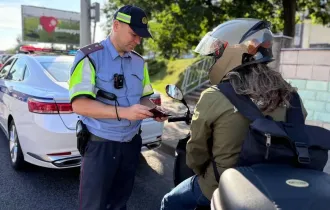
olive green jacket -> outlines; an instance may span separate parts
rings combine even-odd
[[[234,166],[237,162],[243,141],[248,131],[249,124],[249,120],[242,116],[225,96],[220,92],[216,86],[213,86],[203,91],[199,100],[195,108],[191,126],[191,138],[187,144],[187,164],[197,175],[201,175],[205,163],[209,162],[211,158],[208,152],[207,139],[213,136],[213,146],[212,151],[214,156],[218,171],[220,175],[226,169]],[[204,195],[209,199],[211,199],[213,192],[219,186],[215,178],[212,163],[210,162],[207,166],[204,176],[199,176],[199,184]],[[280,107],[270,113],[263,113],[271,116],[276,121],[285,121],[286,109],[285,107]],[[307,115],[306,110],[303,108],[304,115]]]

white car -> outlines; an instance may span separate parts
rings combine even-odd
[[[39,166],[51,168],[68,168],[80,166],[81,157],[77,149],[76,136],[75,128],[78,117],[72,110],[69,98],[68,86],[67,82],[70,74],[70,67],[74,61],[74,56],[42,55],[37,55],[17,54],[8,60],[0,70],[0,124],[9,140],[9,148],[11,157],[12,165],[15,169],[20,169],[25,163],[25,161]],[[142,124],[142,132],[143,146],[150,150],[160,146],[164,123],[160,123],[152,119],[145,119]],[[160,105],[160,94],[156,93],[150,97],[156,104]]]

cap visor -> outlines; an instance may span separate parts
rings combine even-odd
[[[145,28],[133,27],[131,25],[131,28],[135,33],[141,37],[146,38],[152,38],[152,36],[148,29],[149,28]]]

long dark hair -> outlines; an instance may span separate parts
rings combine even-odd
[[[296,91],[288,82],[284,80],[280,73],[271,69],[265,64],[254,64],[230,72],[226,75],[232,85],[237,94],[247,95],[254,101],[261,111],[270,112],[274,110],[280,106],[285,106],[289,107],[291,105],[289,103],[291,92]]]

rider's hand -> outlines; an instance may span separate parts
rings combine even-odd
[[[138,104],[135,104],[135,105],[128,107],[120,109],[119,112],[120,117],[123,118],[133,121],[137,120],[141,120],[152,117],[153,115],[152,113],[147,110],[151,109],[149,107]]]

